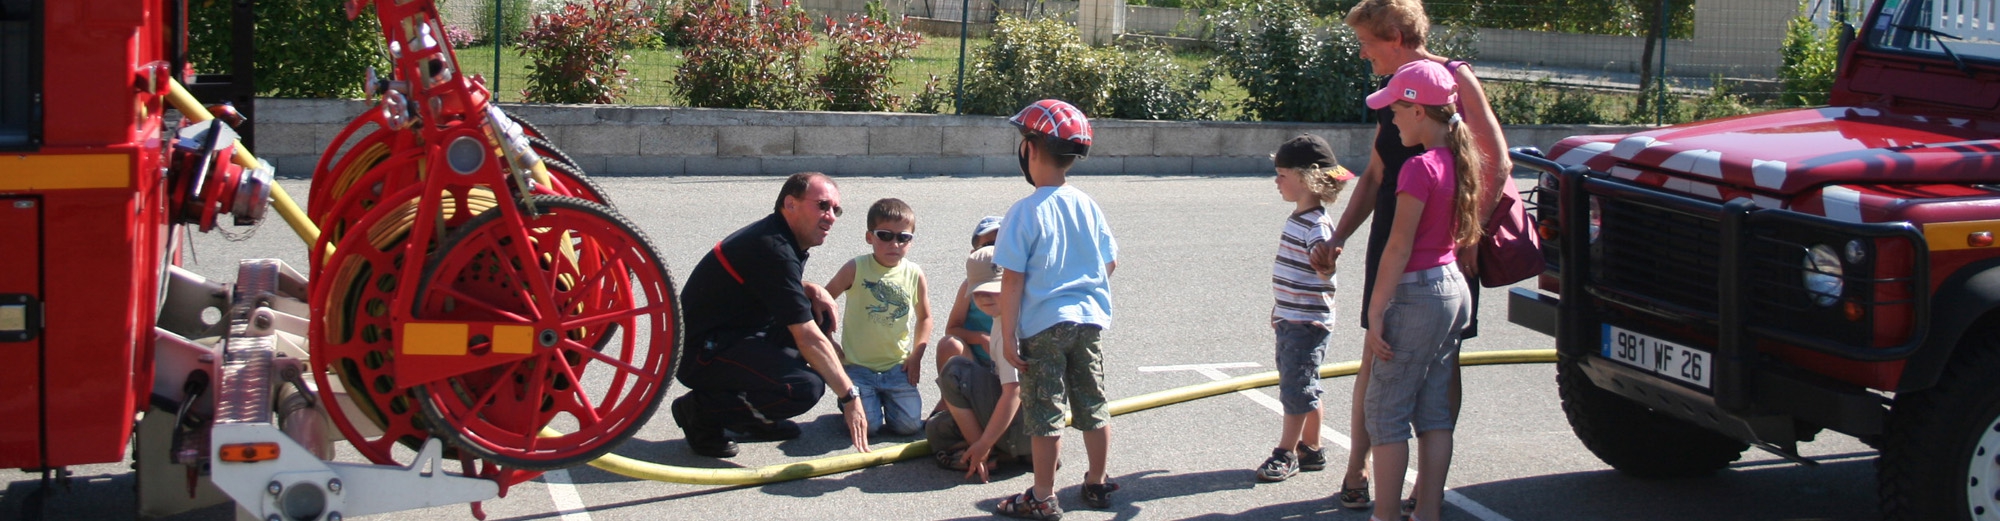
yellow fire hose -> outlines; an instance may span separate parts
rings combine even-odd
[[[863,453],[856,453],[754,468],[703,469],[663,465],[610,454],[590,462],[591,466],[616,474],[637,479],[697,485],[757,485],[833,474],[925,456],[931,452],[927,441],[916,441]],[[1232,392],[1276,385],[1279,378],[1275,370],[1166,390],[1115,400],[1108,404],[1110,413],[1115,416]],[[1557,361],[1555,350],[1550,349],[1463,353],[1460,359],[1461,366],[1549,363]],[[1350,376],[1359,371],[1359,361],[1321,365],[1318,373],[1324,378]]]
[[[281,186],[274,182],[271,186],[270,203],[307,245],[316,244],[320,233],[316,225],[308,219],[301,209]],[[213,115],[193,97],[177,79],[169,79],[168,103],[190,120],[198,123],[213,119]],[[260,166],[258,161],[246,147],[238,145],[235,149],[234,162],[247,168],[255,168]]]
[[[670,466],[609,454],[592,461],[589,465],[616,474],[637,479],[685,484],[726,486],[767,484],[852,471],[867,467],[922,457],[931,453],[928,441],[918,441],[873,450],[867,453],[856,453],[754,468],[731,468],[713,469]],[[1237,391],[1274,386],[1279,379],[1275,370],[1160,391],[1111,401],[1108,406],[1111,415],[1116,416]],[[1554,349],[1466,352],[1460,358],[1460,366],[1554,363],[1557,358]],[[320,232],[282,188],[274,183],[271,194],[271,205],[307,244],[316,244]],[[177,80],[170,80],[168,102],[193,122],[204,122],[214,117],[191,96]],[[1323,378],[1351,376],[1359,371],[1359,361],[1321,365],[1318,374]],[[234,161],[246,167],[258,167],[258,161],[246,147],[237,146]],[[547,175],[538,168],[537,178]],[[545,429],[544,435],[557,434]]]

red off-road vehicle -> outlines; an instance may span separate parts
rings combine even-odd
[[[1641,477],[1701,475],[1723,468],[1752,445],[1804,462],[1795,449],[1824,428],[1852,435],[1880,449],[1880,494],[1885,516],[1900,520],[2000,519],[2000,242],[2000,38],[1995,1],[1883,0],[1877,3],[1844,53],[1828,106],[1749,115],[1620,135],[1577,136],[1563,140],[1547,153],[1517,148],[1515,162],[1543,172],[1532,197],[1549,267],[1534,289],[1510,292],[1509,320],[1554,336],[1561,356],[1557,378],[1565,412],[1580,440],[1608,465]]]

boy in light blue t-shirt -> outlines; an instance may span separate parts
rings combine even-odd
[[[1064,417],[1059,397],[1066,397],[1077,429],[1083,431],[1089,464],[1081,494],[1085,505],[1099,509],[1110,508],[1109,494],[1119,488],[1106,475],[1110,417],[1105,396],[1100,332],[1111,325],[1111,297],[1107,279],[1115,267],[1117,245],[1100,208],[1086,193],[1066,184],[1067,169],[1086,154],[1092,138],[1088,121],[1073,105],[1057,100],[1043,100],[1029,106],[1009,120],[1023,132],[1019,150],[1024,172],[1037,190],[1008,209],[995,252],[995,262],[1004,269],[994,337],[996,349],[1021,371],[1022,427],[1031,435],[1035,485],[1026,492],[1003,499],[996,509],[1003,515],[1033,519],[1058,519],[1062,511],[1054,495],[1054,474]]]

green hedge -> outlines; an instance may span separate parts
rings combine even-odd
[[[1838,23],[1822,28],[1807,15],[1790,20],[1781,50],[1782,60],[1778,73],[1784,91],[1782,101],[1787,104],[1802,105],[1822,105],[1826,103],[1833,83],[1838,59]]]
[[[1368,117],[1363,98],[1379,86],[1371,66],[1359,56],[1359,44],[1351,29],[1344,24],[1312,15],[1303,3],[1272,2],[1219,12],[1208,18],[1215,28],[1215,42],[1222,52],[1215,63],[1249,92],[1241,110],[1244,118],[1268,121],[1333,122],[1363,122]],[[1475,36],[1469,31],[1435,29],[1427,48],[1434,53],[1459,59],[1473,60]]]
[[[1610,35],[1641,36],[1654,21],[1650,14],[1659,11],[1659,0],[1473,0],[1448,2],[1425,2],[1427,13],[1434,25],[1442,25]],[[1128,4],[1193,9],[1209,11],[1245,10],[1271,3],[1265,0],[1127,0]],[[1695,5],[1692,0],[1675,0],[1666,7],[1671,13],[1668,30],[1673,38],[1691,38],[1693,31]],[[1360,0],[1306,0],[1301,4],[1313,14],[1338,20]]]
[[[1026,19],[1002,16],[993,32],[991,44],[974,51],[966,80],[963,112],[971,114],[1009,115],[1035,100],[1051,98],[1070,102],[1092,117],[1181,120],[1214,118],[1220,104],[1202,99],[1201,94],[1210,88],[1207,71],[1189,71],[1173,62],[1162,49],[1126,51],[1111,47],[1095,48],[1084,44],[1075,28],[1056,18]]]
[[[286,0],[255,3],[256,28],[253,38],[255,49],[255,83],[259,95],[304,98],[358,98],[367,67],[387,68],[380,58],[382,36],[372,8],[365,10],[360,18],[350,21],[345,16],[345,0]],[[191,65],[202,73],[228,73],[231,63],[231,3],[227,0],[190,2],[188,27]]]

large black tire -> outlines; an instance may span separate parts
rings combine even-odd
[[[616,209],[615,205],[609,198],[607,192],[572,163],[568,163],[555,159],[545,158],[544,164],[551,174],[569,190],[568,196],[582,199]]]
[[[1600,459],[1621,472],[1642,478],[1670,478],[1708,475],[1739,459],[1748,444],[1660,412],[1595,386],[1586,374],[1572,362],[1560,362],[1557,369],[1559,393],[1566,416],[1579,440]]]
[[[2000,455],[2000,386],[1995,386],[2000,371],[2000,327],[1990,326],[1968,331],[1935,388],[1898,395],[1890,414],[1877,466],[1880,500],[1885,519],[1939,521],[2000,519]]]

